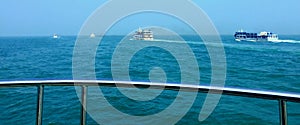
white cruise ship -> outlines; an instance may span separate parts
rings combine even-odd
[[[132,38],[132,40],[153,40],[154,39],[153,32],[149,29],[143,29],[139,28],[135,33]]]

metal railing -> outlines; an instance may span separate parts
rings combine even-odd
[[[80,125],[86,125],[86,108],[87,86],[102,86],[117,87],[115,86],[122,87],[132,87],[132,85],[144,88],[148,88],[150,84],[152,88],[162,89],[162,88],[170,90],[178,91],[181,89],[184,91],[188,91],[205,93],[212,92],[217,94],[221,92],[225,95],[240,96],[245,97],[258,98],[272,100],[279,100],[279,105],[280,125],[287,125],[287,118],[286,103],[287,101],[300,103],[300,94],[293,94],[273,92],[261,91],[245,89],[226,88],[220,87],[202,86],[198,85],[194,85],[162,83],[135,82],[113,81],[88,80],[46,80],[44,81],[18,81],[0,82],[0,88],[19,87],[28,87],[37,86],[37,100],[36,123],[37,125],[41,125],[42,123],[43,106],[44,86],[82,86],[81,104],[82,102],[81,111],[81,116]]]

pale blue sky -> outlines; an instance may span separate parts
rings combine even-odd
[[[107,1],[104,0],[2,0],[0,6],[0,36],[47,36],[56,33],[63,35],[77,35],[86,19],[101,5]],[[232,34],[237,30],[241,28],[253,32],[259,32],[263,30],[272,31],[281,34],[300,34],[300,18],[299,14],[300,10],[300,0],[253,0],[249,1],[239,0],[193,0],[197,5],[205,11],[215,25],[220,34]],[[173,27],[176,30],[181,31],[185,34],[189,34],[189,30],[180,30],[184,29],[185,25],[181,25],[181,23],[177,21],[173,21],[170,24],[170,19],[165,18],[160,15],[153,15],[148,18],[154,18],[158,19],[157,22],[146,22],[141,26],[147,26],[147,23],[151,23],[148,25],[157,25]],[[128,24],[125,18],[124,23],[120,22],[121,29],[114,33],[119,34],[126,33],[137,26]],[[136,19],[133,16],[131,20]]]

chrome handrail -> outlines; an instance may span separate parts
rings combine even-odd
[[[287,101],[300,103],[300,94],[283,93],[267,91],[262,91],[246,89],[229,88],[219,87],[206,86],[196,85],[178,84],[172,83],[159,83],[139,82],[117,81],[90,80],[45,80],[41,81],[6,81],[0,82],[0,88],[15,87],[28,87],[37,86],[37,93],[38,98],[37,103],[37,109],[36,124],[41,125],[42,123],[43,98],[44,94],[44,86],[82,86],[82,95],[81,100],[82,104],[81,111],[81,124],[84,125],[86,124],[86,106],[87,86],[102,86],[117,87],[115,86],[122,87],[132,87],[132,85],[144,88],[148,88],[151,84],[151,88],[158,89],[165,89],[179,91],[179,90],[197,92],[206,93],[210,92],[218,94],[221,92],[225,95],[240,96],[246,97],[257,98],[272,100],[279,100],[279,105],[280,125],[287,125],[287,118],[286,103]]]

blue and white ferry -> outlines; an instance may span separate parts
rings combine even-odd
[[[271,32],[267,32],[265,31],[258,33],[260,34],[256,33],[249,33],[242,30],[240,30],[236,32],[234,36],[236,41],[254,41],[252,42],[261,41],[277,41],[278,39],[278,35]]]

